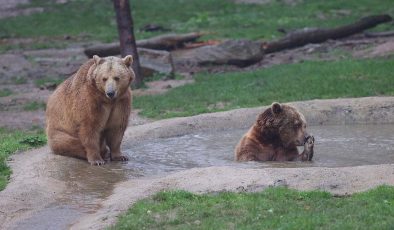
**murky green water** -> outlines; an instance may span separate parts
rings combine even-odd
[[[125,151],[131,158],[129,162],[122,167],[125,169],[131,169],[134,171],[128,175],[131,176],[136,173],[139,175],[152,175],[196,167],[219,166],[250,167],[338,167],[377,164],[390,163],[394,163],[394,125],[356,125],[344,126],[319,126],[309,127],[309,132],[315,136],[315,152],[313,162],[254,162],[240,163],[234,162],[234,149],[239,140],[247,130],[229,130],[217,132],[201,133],[192,134],[184,136],[154,140],[141,143],[137,145],[130,145],[128,150]],[[304,148],[300,148],[300,153],[303,149]]]

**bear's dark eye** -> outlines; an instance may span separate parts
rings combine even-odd
[[[107,80],[107,78],[103,78],[103,81],[106,82]]]
[[[118,77],[114,77],[115,82],[116,81],[119,81],[121,79]]]

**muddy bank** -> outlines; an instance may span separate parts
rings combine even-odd
[[[116,222],[116,218],[137,200],[164,189],[182,189],[197,193],[227,191],[258,191],[270,186],[285,185],[293,188],[305,190],[318,189],[329,191],[335,194],[348,194],[366,190],[381,184],[394,185],[394,164],[335,168],[314,167],[310,168],[266,168],[260,169],[225,167],[194,168],[167,175],[157,175],[153,177],[138,178],[138,172],[135,172],[135,179],[128,180],[120,164],[111,163],[102,167],[93,167],[82,161],[50,154],[49,149],[46,147],[13,155],[10,164],[14,173],[7,188],[0,193],[0,229],[7,229],[39,229],[56,223],[56,229],[64,229],[70,226],[74,229],[92,229],[103,228]],[[379,124],[394,123],[394,97],[369,97],[355,99],[317,100],[291,103],[304,113],[309,125],[324,125]],[[183,118],[175,118],[132,127],[126,131],[123,148],[127,148],[130,144],[157,138],[171,137],[213,130],[226,130],[230,128],[247,128],[253,123],[256,117],[265,107],[242,109]],[[41,220],[38,226],[36,220]]]

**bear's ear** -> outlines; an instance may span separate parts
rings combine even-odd
[[[273,104],[272,102],[271,109],[274,115],[275,114],[280,114],[282,111],[282,107],[279,103],[275,102]]]
[[[133,63],[133,59],[132,55],[128,55],[122,59],[125,65],[129,67]]]
[[[98,65],[101,59],[99,56],[95,55],[94,54],[93,59],[96,65]]]

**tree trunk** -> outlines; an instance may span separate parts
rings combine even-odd
[[[142,83],[143,77],[141,73],[140,63],[139,60],[135,39],[133,28],[133,22],[129,2],[128,0],[113,0],[114,8],[116,13],[116,17],[119,37],[120,42],[120,46],[121,56],[124,57],[131,54],[133,57],[133,61],[132,68],[135,74],[135,79],[133,85],[136,87],[140,87]]]

